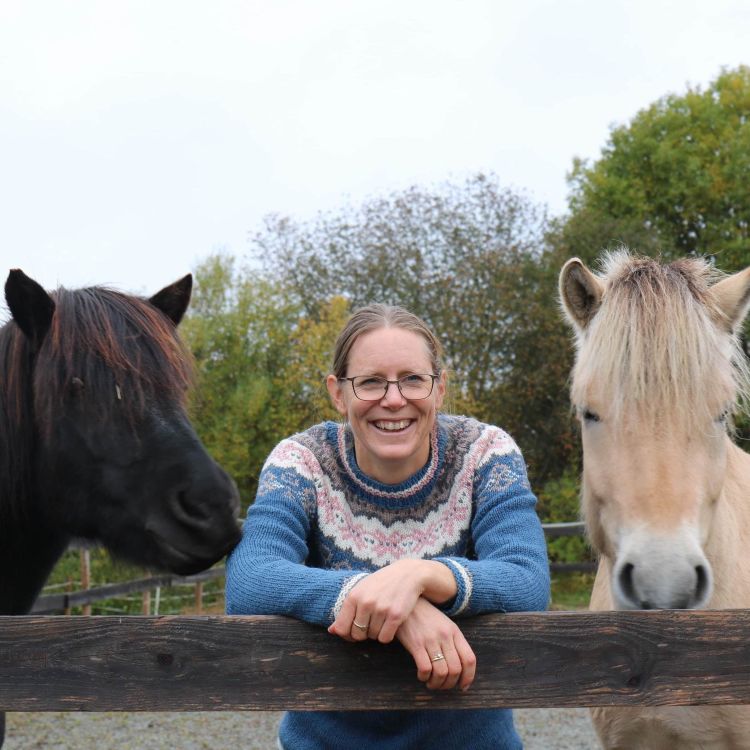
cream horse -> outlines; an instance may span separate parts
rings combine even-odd
[[[738,347],[737,332],[750,304],[750,268],[731,276],[720,276],[704,260],[688,259],[665,265],[620,251],[605,257],[602,274],[593,274],[578,258],[567,261],[559,277],[562,305],[576,333],[577,357],[572,380],[572,400],[581,422],[584,458],[582,506],[589,536],[600,557],[590,608],[594,610],[669,608],[750,608],[750,456],[733,444],[727,432],[736,403],[750,391],[745,356]],[[591,713],[601,744],[609,750],[750,750],[750,706],[598,708]]]

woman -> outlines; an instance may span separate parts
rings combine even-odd
[[[326,380],[332,402],[346,421],[323,423],[279,443],[263,467],[256,500],[249,510],[242,541],[228,560],[226,600],[229,614],[284,614],[327,627],[330,633],[349,641],[375,639],[385,644],[397,638],[415,660],[418,678],[430,689],[468,689],[475,675],[475,656],[452,617],[483,613],[544,609],[549,599],[549,578],[545,544],[522,458],[513,440],[503,431],[468,418],[439,415],[447,386],[438,341],[423,321],[401,308],[373,304],[354,313],[337,340],[333,372]],[[286,713],[280,728],[280,745],[286,750],[334,748],[418,748],[514,750],[521,747],[509,710],[431,710],[427,711]]]

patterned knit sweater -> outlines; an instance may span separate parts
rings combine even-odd
[[[249,510],[242,540],[227,562],[226,606],[229,614],[283,614],[326,627],[333,622],[348,592],[365,575],[401,558],[429,558],[446,564],[455,576],[457,596],[441,608],[451,617],[491,612],[528,611],[546,609],[549,596],[549,578],[545,544],[522,457],[514,441],[504,431],[469,418],[440,415],[433,436],[429,461],[420,471],[399,485],[385,485],[362,473],[355,460],[351,430],[347,425],[326,422],[281,442],[270,455],[261,474],[256,500]],[[521,747],[509,710],[428,711],[289,712],[282,722],[279,739],[284,750],[320,750],[325,748],[392,749],[422,748],[515,750]]]

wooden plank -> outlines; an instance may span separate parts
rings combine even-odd
[[[0,617],[0,708],[15,711],[77,710],[87,711],[204,710],[303,710],[578,706],[726,704],[750,703],[750,610],[727,611],[675,611],[488,615],[461,621],[461,625],[478,658],[477,680],[467,693],[427,691],[417,680],[411,658],[399,644],[348,644],[317,627],[280,617]]]

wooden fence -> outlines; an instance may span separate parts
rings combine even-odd
[[[417,680],[412,659],[399,644],[348,644],[321,629],[288,618],[255,616],[161,617],[0,617],[0,708],[13,711],[278,710],[535,707],[721,704],[750,704],[750,610],[729,611],[674,611],[487,615],[462,621],[462,629],[478,658],[475,684],[466,693],[427,691]]]

